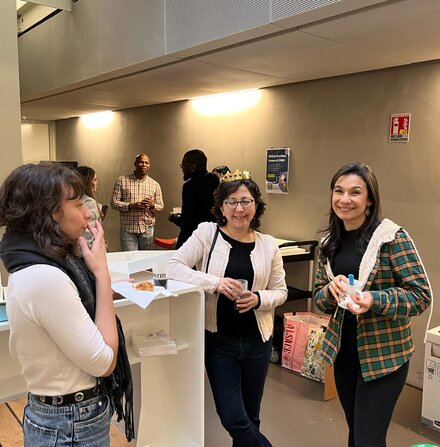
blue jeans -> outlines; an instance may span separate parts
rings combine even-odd
[[[155,227],[151,226],[146,228],[146,232],[142,233],[131,233],[121,228],[120,231],[120,239],[121,251],[150,250],[153,238],[154,232],[154,228]]]
[[[232,447],[271,447],[272,445],[259,430],[260,422],[259,415],[265,380],[267,374],[272,345],[272,339],[266,342],[262,341],[259,335],[244,337],[223,336],[216,333],[205,331],[205,366],[212,390],[217,412],[223,426],[233,439]]]
[[[25,407],[23,421],[24,447],[107,447],[111,444],[109,435],[111,414],[108,396],[98,396],[79,403],[58,407],[42,403],[32,395],[28,394],[28,403]]]

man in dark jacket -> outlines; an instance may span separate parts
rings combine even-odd
[[[207,171],[207,158],[204,152],[198,149],[194,149],[185,153],[180,166],[183,173],[183,178],[185,182],[182,189],[182,207],[181,214],[170,214],[169,220],[181,228],[176,245],[177,249],[186,241],[201,222],[214,221],[211,211],[214,203],[213,193],[219,184],[219,177],[213,173]]]

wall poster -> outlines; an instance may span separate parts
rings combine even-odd
[[[409,142],[410,126],[411,113],[405,113],[403,114],[392,114],[390,121],[389,138],[389,142]]]
[[[269,148],[267,151],[266,174],[266,193],[288,194],[289,169],[290,148]]]

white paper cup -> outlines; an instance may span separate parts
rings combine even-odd
[[[153,274],[153,282],[155,286],[161,286],[166,288],[168,279],[167,276],[168,260],[161,260],[153,263],[153,268],[152,266]]]
[[[362,300],[363,296],[362,288],[362,284],[359,280],[354,280],[354,284],[352,285],[346,284],[346,294],[344,295],[344,299],[339,302],[338,305],[344,309],[348,309],[348,303],[352,303],[354,304],[350,296],[350,294],[357,294]],[[356,304],[354,306],[357,310],[360,306]]]

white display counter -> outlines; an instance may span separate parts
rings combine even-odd
[[[438,398],[440,390],[440,326],[439,326],[427,331],[427,335],[425,345],[425,357],[423,389],[422,412],[421,419],[423,423],[430,427],[440,431],[440,410],[438,402]]]
[[[156,298],[145,310],[125,299],[114,301],[116,312],[123,324],[134,381],[136,445],[142,447],[199,447],[204,445],[204,295],[202,289],[185,283],[169,280],[168,289],[174,296]],[[13,400],[26,394],[26,386],[20,371],[19,363],[11,357],[8,346],[9,334],[9,324],[4,322],[0,324],[0,402]],[[179,349],[177,354],[163,355],[151,357],[139,357],[135,355],[131,342],[131,335],[134,330],[143,329],[147,330],[154,327],[160,328],[168,332],[171,338],[176,339]],[[148,279],[151,274],[144,271],[139,279]]]

